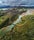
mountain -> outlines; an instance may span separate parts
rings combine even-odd
[[[27,15],[27,16],[24,16],[21,18],[21,21],[15,25],[14,28],[12,28],[10,31],[7,32],[7,30],[9,30],[11,28],[9,27],[9,29],[8,28],[4,28],[2,31],[0,31],[3,36],[0,35],[0,40],[34,40],[34,15]],[[6,30],[7,29],[7,30]]]

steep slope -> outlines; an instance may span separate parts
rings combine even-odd
[[[18,9],[19,8],[15,8],[11,9],[13,8],[8,8],[8,10],[0,10],[0,29],[4,27],[6,27],[13,23],[18,17],[18,16],[24,12],[28,11],[22,8]]]
[[[0,35],[0,40],[34,40],[34,15],[27,15],[22,17],[20,22],[15,25],[13,29],[12,27],[12,30],[6,33],[5,34],[5,35],[1,37]]]

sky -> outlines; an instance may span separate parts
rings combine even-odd
[[[15,6],[24,5],[34,5],[34,0],[0,0],[0,6],[5,5]]]

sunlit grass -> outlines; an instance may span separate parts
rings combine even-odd
[[[4,22],[7,18],[7,16],[4,16],[0,17],[0,24]]]

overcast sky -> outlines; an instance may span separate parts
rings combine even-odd
[[[21,5],[21,4],[24,5],[32,5],[30,4],[34,5],[34,0],[0,0],[0,6],[3,5],[11,5],[9,6]]]

